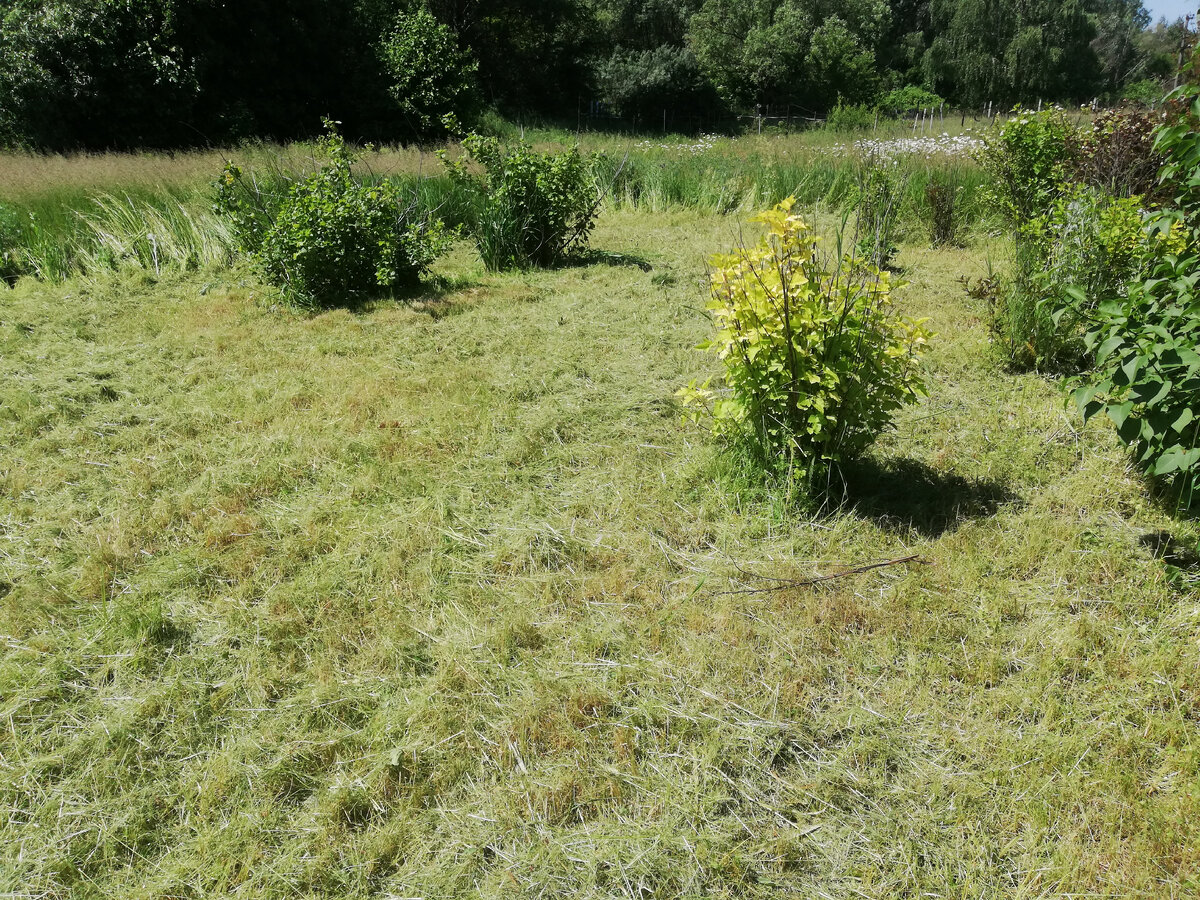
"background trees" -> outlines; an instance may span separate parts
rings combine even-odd
[[[822,114],[839,102],[872,104],[883,91],[918,84],[961,104],[1119,97],[1130,85],[1170,73],[1181,26],[1150,29],[1142,0],[348,0],[293,0],[287,4],[253,0],[0,0],[0,143],[44,148],[166,146],[227,142],[247,137],[287,139],[318,133],[322,115],[341,120],[350,137],[409,140],[436,138],[444,112],[466,116],[482,105],[510,115],[572,118],[594,100],[626,119],[656,121],[665,109],[674,116],[744,111],[767,106]]]

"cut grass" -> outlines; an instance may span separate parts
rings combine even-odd
[[[1053,383],[998,371],[982,319],[954,278],[981,270],[978,251],[905,249],[909,313],[932,316],[931,395],[853,472],[843,508],[810,514],[737,477],[703,434],[681,423],[673,392],[713,364],[691,348],[704,336],[703,258],[735,242],[736,221],[681,211],[606,213],[592,242],[614,263],[536,273],[488,275],[465,247],[442,264],[443,290],[415,303],[309,317],[276,307],[256,281],[208,272],[21,285],[0,297],[0,894],[46,897],[607,897],[1192,897],[1200,888],[1196,560],[1179,556],[1174,575],[1149,546],[1196,544],[1196,523],[1174,522],[1151,504],[1108,431],[1078,425]],[[923,560],[811,588],[731,594],[784,579],[915,553]]]

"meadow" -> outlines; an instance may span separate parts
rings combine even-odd
[[[808,503],[736,466],[703,428],[683,421],[675,391],[718,365],[693,347],[707,335],[705,258],[753,232],[746,215],[794,190],[828,236],[858,163],[842,139],[757,136],[702,147],[601,138],[615,184],[583,261],[551,270],[490,274],[465,241],[439,262],[421,294],[316,314],[288,308],[232,253],[211,217],[208,185],[223,156],[0,158],[6,205],[41,216],[43,265],[0,294],[0,895],[43,898],[448,897],[1191,897],[1200,892],[1200,559],[1200,524],[1165,510],[1102,423],[1081,424],[1058,381],[1006,370],[991,343],[986,305],[961,287],[1005,262],[1007,247],[981,211],[967,214],[962,245],[931,249],[921,214],[922,177],[958,184],[969,212],[983,177],[964,155],[905,153],[896,166],[911,173],[899,257],[904,312],[930,318],[929,399],[910,409],[821,505]],[[374,173],[415,179],[441,164],[417,151],[382,151],[367,161]],[[431,206],[451,205],[437,176],[420,182]],[[231,154],[272,166],[273,148]]]

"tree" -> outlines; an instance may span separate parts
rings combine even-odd
[[[863,46],[860,40],[838,16],[830,16],[814,31],[805,60],[810,86],[810,97],[820,109],[829,109],[841,99],[852,103],[865,103],[873,100],[878,93],[878,81],[874,53]]]
[[[581,0],[426,0],[433,15],[456,32],[460,46],[469,48],[479,65],[479,80],[486,101],[508,112],[533,111],[549,113],[575,109],[579,96],[587,90],[589,57],[594,54],[593,42],[596,31],[591,9]]]
[[[1081,0],[932,0],[931,11],[935,37],[926,56],[925,67],[928,80],[937,92],[973,106],[992,100],[1007,103],[1040,99],[1060,100],[1089,98],[1093,95],[1101,67],[1091,44],[1096,32]]]
[[[0,117],[0,138],[4,143],[59,148],[79,146],[118,147],[171,144],[179,140],[199,89],[191,61],[179,45],[173,3],[153,0],[57,0],[53,3],[18,0],[9,4],[0,23],[0,94],[4,105]]]
[[[403,13],[397,17],[393,27],[380,43],[380,52],[391,82],[391,92],[410,132],[417,138],[426,137],[442,131],[441,121],[447,113],[466,117],[475,103],[475,76],[478,66],[467,51],[460,50],[452,30],[440,23],[423,7],[412,13]]]
[[[819,112],[830,108],[840,96],[856,100],[870,100],[878,82],[874,51],[886,33],[891,14],[884,0],[708,0],[692,20],[688,37],[702,68],[720,92],[732,104],[743,107],[789,104]]]
[[[797,99],[806,93],[803,86],[804,60],[814,23],[806,11],[796,2],[789,0],[708,0],[692,20],[689,31],[689,41],[702,68],[724,100],[735,106],[745,108]]]
[[[701,72],[698,64],[688,48],[664,44],[655,48],[642,50],[619,49],[597,67],[596,76],[601,97],[625,116],[654,119],[664,110],[675,112],[699,112],[716,103],[715,91]]]
[[[1144,76],[1147,57],[1139,45],[1139,36],[1150,23],[1150,16],[1140,0],[1097,0],[1097,11],[1094,19],[1096,35],[1091,44],[1092,50],[1097,56],[1107,92],[1116,93],[1132,80]]]

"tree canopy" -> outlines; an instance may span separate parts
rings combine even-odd
[[[226,142],[248,137],[287,139],[318,133],[322,116],[338,119],[354,137],[409,141],[436,138],[447,111],[466,117],[488,106],[503,113],[569,118],[596,100],[621,117],[654,121],[661,113],[714,115],[785,106],[819,115],[840,103],[874,103],[883,94],[908,86],[923,87],[962,105],[1119,97],[1129,84],[1168,74],[1176,32],[1166,25],[1152,32],[1142,0],[293,0],[287,4],[253,0],[0,0],[0,143],[50,149],[174,146]]]

